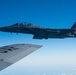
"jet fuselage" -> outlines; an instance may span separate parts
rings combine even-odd
[[[34,35],[33,38],[34,39],[41,39],[46,38],[44,39],[53,38],[72,38],[70,37],[75,38],[76,36],[76,28],[66,29],[55,29],[47,28],[43,28],[32,25],[14,25],[10,26],[2,27],[1,26],[0,31],[14,33],[19,33],[30,34]],[[75,28],[75,24],[76,24],[75,22],[74,26]]]

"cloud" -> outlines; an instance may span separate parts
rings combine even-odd
[[[76,75],[76,72],[68,74],[67,73],[63,73],[60,75]]]
[[[41,75],[47,75],[45,73]],[[41,74],[37,74],[35,75],[39,75]]]
[[[37,74],[35,75],[39,75],[41,74]]]
[[[76,75],[76,72],[73,73]]]
[[[62,73],[61,75],[68,75],[66,73]]]
[[[45,73],[42,75],[47,75]]]

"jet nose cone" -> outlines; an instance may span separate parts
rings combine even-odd
[[[7,29],[4,27],[0,27],[0,31],[5,31]]]
[[[0,27],[0,29],[3,29],[5,27]]]
[[[0,27],[0,31],[4,30],[2,29],[4,28]]]

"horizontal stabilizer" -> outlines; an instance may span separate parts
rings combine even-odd
[[[5,47],[0,47],[0,70],[1,70],[11,65],[24,57],[28,55],[34,51],[40,48],[41,46],[40,45],[26,44],[12,44],[14,45],[3,46]]]
[[[76,29],[76,21],[71,28],[72,29]]]

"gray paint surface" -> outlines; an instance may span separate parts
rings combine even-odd
[[[12,44],[14,45],[3,46],[5,47],[0,47],[0,70],[1,70],[11,65],[24,57],[28,55],[34,51],[40,48],[41,46],[40,45],[26,44]]]

